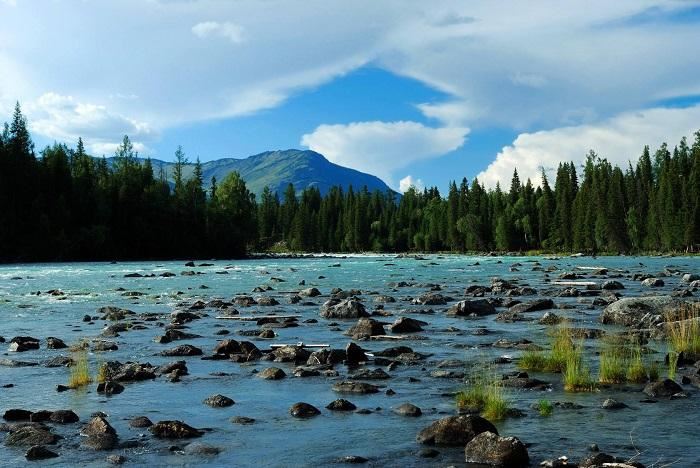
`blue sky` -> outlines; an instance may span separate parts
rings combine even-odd
[[[180,143],[190,158],[242,157],[271,149],[308,148],[322,153],[333,162],[380,176],[394,188],[404,189],[409,185],[435,185],[444,190],[450,180],[477,177],[488,186],[509,181],[514,168],[537,183],[542,169],[551,174],[560,161],[582,162],[589,148],[619,165],[637,158],[644,144],[674,143],[700,128],[700,57],[692,47],[700,42],[700,0],[595,0],[561,3],[553,0],[492,2],[487,0],[377,1],[279,0],[226,2],[218,0],[112,0],[96,1],[46,0],[40,10],[29,0],[0,0],[0,116],[9,117],[16,99],[22,103],[38,146],[57,141],[73,144],[80,135],[93,155],[111,154],[125,133],[131,137],[142,155],[169,160]]]

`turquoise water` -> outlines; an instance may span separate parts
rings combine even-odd
[[[214,265],[194,268],[202,275],[180,277],[184,262],[86,263],[0,266],[0,337],[28,335],[42,339],[42,349],[21,353],[4,352],[1,358],[40,362],[69,352],[45,349],[43,340],[50,335],[70,343],[99,335],[106,322],[82,323],[84,314],[96,315],[97,307],[113,305],[143,312],[167,314],[197,300],[230,299],[237,293],[250,294],[255,286],[271,285],[280,306],[237,308],[244,315],[270,312],[301,315],[298,328],[275,329],[276,339],[268,340],[239,336],[238,331],[259,328],[252,322],[216,320],[217,311],[204,309],[209,316],[191,323],[187,331],[203,337],[161,345],[152,340],[164,332],[153,322],[144,322],[147,329],[129,331],[109,340],[117,342],[118,351],[90,354],[92,365],[109,360],[149,362],[156,365],[179,359],[186,359],[190,374],[175,384],[164,379],[126,384],[124,393],[106,398],[93,390],[56,393],[55,386],[68,383],[68,368],[0,367],[0,385],[14,383],[13,388],[0,388],[0,409],[72,409],[86,422],[95,411],[106,412],[122,441],[138,441],[138,448],[114,450],[136,465],[166,465],[315,466],[332,464],[340,457],[358,454],[378,466],[444,466],[463,461],[463,449],[440,448],[440,457],[431,460],[419,458],[415,435],[434,420],[456,412],[452,392],[461,389],[461,380],[430,377],[439,360],[458,359],[468,366],[503,355],[517,357],[521,351],[485,347],[500,338],[527,338],[544,345],[546,327],[531,323],[498,324],[492,316],[480,319],[447,318],[444,306],[413,306],[407,301],[427,291],[429,284],[440,284],[443,294],[460,300],[465,287],[474,284],[488,285],[491,277],[509,278],[543,291],[558,274],[532,270],[534,261],[569,272],[578,266],[598,266],[621,271],[625,296],[669,292],[680,285],[680,276],[665,277],[666,286],[651,291],[630,278],[633,273],[661,273],[667,266],[686,272],[700,272],[700,260],[688,257],[663,258],[633,257],[569,258],[427,256],[425,260],[387,256],[361,256],[345,258],[282,259],[208,262]],[[700,465],[700,445],[696,430],[700,394],[688,385],[689,399],[643,404],[639,385],[590,394],[564,394],[557,375],[536,375],[554,384],[552,392],[508,391],[512,406],[526,411],[526,416],[496,424],[501,434],[517,436],[527,443],[533,463],[565,455],[575,460],[587,454],[588,445],[596,442],[604,452],[636,458],[645,463],[680,461],[675,466]],[[430,356],[418,366],[400,366],[389,372],[393,379],[377,382],[386,387],[374,395],[338,395],[330,387],[351,373],[344,365],[336,365],[340,377],[293,378],[293,364],[264,362],[246,363],[156,356],[160,351],[188,342],[210,354],[223,327],[231,331],[229,338],[254,341],[261,350],[274,343],[327,343],[342,349],[351,340],[319,317],[319,308],[334,287],[362,290],[367,310],[375,308],[371,293],[389,294],[398,300],[384,307],[395,316],[377,319],[390,323],[402,315],[429,322],[422,334],[428,340],[360,342],[364,348],[373,351],[403,344]],[[220,447],[222,453],[208,457],[169,451],[171,445],[185,446],[187,441],[157,441],[146,430],[129,428],[128,419],[142,414],[154,420],[180,419],[193,426],[213,429],[195,442]],[[44,463],[51,466],[72,465],[103,466],[107,453],[79,449],[79,425],[55,426],[55,432],[66,437],[56,449],[62,456]],[[605,328],[596,321],[601,310],[577,298],[554,298],[555,304],[572,306],[556,313],[574,319],[578,326]],[[320,289],[324,296],[311,299],[315,306],[288,305],[288,297],[301,280]],[[550,418],[540,417],[529,405],[541,399],[581,403],[583,410],[556,409]],[[323,415],[309,420],[297,420],[288,415],[290,405],[301,400],[320,408]],[[339,414],[324,407],[338,397],[347,398],[361,408],[373,409],[370,414]],[[24,450],[0,445],[0,464],[24,464]],[[259,380],[251,372],[273,365],[284,369],[288,377],[280,381]],[[235,399],[235,406],[216,410],[201,403],[203,399],[218,392]],[[407,418],[392,413],[392,408],[409,401],[423,409],[423,417]],[[611,413],[598,408],[602,401],[612,395],[633,408]],[[168,271],[178,275],[171,278],[124,278],[127,273],[158,274]],[[249,416],[258,421],[251,425],[234,425],[228,420],[233,416]],[[485,326],[492,332],[482,337],[471,334],[472,328]],[[406,281],[414,285],[396,290],[388,283]],[[142,297],[124,297],[124,291],[142,291]],[[66,295],[53,297],[45,292],[59,288]],[[516,369],[511,363],[498,367],[503,373]],[[338,321],[343,331],[355,323]],[[434,314],[418,313],[432,307]],[[387,397],[385,388],[397,393]],[[314,317],[319,323],[303,323]],[[591,351],[596,342],[586,342]]]

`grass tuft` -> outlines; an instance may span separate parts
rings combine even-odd
[[[494,371],[484,366],[478,366],[472,372],[469,379],[468,386],[457,394],[456,399],[458,408],[478,412],[484,417],[490,420],[503,420],[507,415],[509,407],[509,402],[505,397]]]
[[[70,374],[68,386],[71,388],[75,389],[83,387],[91,383],[92,379],[90,373],[88,358],[88,353],[86,349],[79,349],[73,353],[74,364],[70,369]]]
[[[537,405],[537,407],[538,411],[541,416],[546,417],[551,416],[553,412],[554,408],[551,402],[545,399],[540,399]]]
[[[583,363],[582,352],[582,345],[578,345],[571,354],[567,357],[566,366],[563,374],[564,390],[571,392],[583,392],[594,391],[596,388],[595,384],[591,378],[589,368]]]
[[[613,342],[607,342],[603,347],[600,354],[599,380],[601,383],[614,384],[624,383],[627,379],[627,369],[629,361],[628,356],[629,354],[626,347],[617,345]],[[642,371],[645,372],[642,366]]]
[[[551,335],[551,348],[549,352],[537,351],[526,351],[522,356],[518,362],[518,367],[524,370],[539,372],[563,372],[568,359],[576,349],[571,338],[571,328],[565,323],[554,329]]]

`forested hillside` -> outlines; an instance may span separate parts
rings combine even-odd
[[[195,164],[190,177],[184,177],[186,159],[181,149],[176,152],[172,190],[164,174],[154,173],[150,160],[139,158],[126,135],[111,164],[87,154],[80,139],[75,149],[57,143],[37,153],[18,104],[13,117],[0,136],[0,259],[4,261],[32,261],[106,259],[236,257],[253,250],[277,249],[328,252],[389,251],[514,251],[538,249],[560,252],[622,253],[648,251],[696,251],[700,245],[700,130],[690,146],[684,137],[672,150],[665,143],[652,153],[645,146],[637,162],[621,169],[590,152],[583,169],[571,163],[560,163],[553,186],[544,173],[536,188],[530,180],[521,181],[515,170],[510,187],[487,190],[478,180],[453,182],[445,196],[435,188],[408,191],[399,200],[393,192],[370,192],[365,188],[331,188],[323,197],[317,187],[306,188],[299,197],[291,184],[281,196],[266,188],[257,201],[236,171],[221,180],[204,180],[200,163]]]

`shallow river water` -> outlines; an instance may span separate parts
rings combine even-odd
[[[492,316],[476,319],[445,316],[446,306],[413,306],[407,301],[429,290],[427,284],[440,284],[442,294],[460,300],[469,284],[489,285],[492,276],[517,281],[541,291],[551,288],[560,273],[582,267],[605,267],[624,284],[623,296],[667,293],[680,286],[680,276],[664,277],[665,287],[650,289],[631,279],[634,273],[660,274],[666,267],[685,272],[700,272],[699,258],[602,257],[582,258],[427,256],[423,259],[388,256],[358,256],[339,258],[275,259],[207,262],[214,265],[187,269],[182,262],[79,263],[0,266],[0,335],[8,341],[15,336],[29,335],[41,339],[40,350],[10,354],[3,342],[1,358],[38,362],[36,367],[0,367],[0,385],[15,384],[10,388],[0,388],[0,409],[74,409],[82,423],[52,427],[55,432],[65,437],[55,449],[61,456],[42,463],[49,466],[105,466],[108,453],[122,453],[131,465],[326,466],[349,454],[366,457],[373,466],[441,466],[464,464],[463,448],[438,448],[440,455],[432,459],[420,458],[415,434],[435,420],[457,412],[453,393],[464,386],[462,379],[430,377],[438,362],[448,359],[464,361],[462,370],[505,354],[516,359],[522,351],[485,347],[502,337],[512,340],[526,338],[546,346],[546,327],[533,322],[499,323]],[[565,455],[575,461],[589,454],[588,446],[594,442],[605,452],[635,459],[649,465],[700,466],[700,392],[688,385],[689,398],[644,405],[640,386],[621,386],[592,393],[564,393],[558,374],[530,375],[553,383],[552,391],[505,391],[511,405],[526,412],[525,416],[495,423],[501,435],[514,435],[527,444],[533,466],[541,461]],[[404,365],[388,371],[392,379],[372,382],[383,387],[374,395],[339,395],[330,388],[351,373],[345,365],[336,365],[339,377],[293,377],[294,364],[261,361],[243,364],[190,357],[170,358],[156,355],[161,351],[187,342],[210,354],[216,342],[224,338],[253,341],[262,351],[277,343],[326,343],[343,350],[351,338],[327,326],[331,321],[319,317],[319,310],[333,288],[360,289],[368,312],[376,307],[372,293],[389,294],[398,300],[384,305],[393,317],[375,317],[388,324],[403,315],[427,322],[422,340],[358,342],[370,352],[404,344],[429,357],[418,365]],[[82,317],[110,304],[142,313],[152,312],[167,314],[197,300],[230,299],[264,284],[275,289],[264,294],[278,298],[280,306],[237,308],[242,315],[301,314],[298,328],[275,328],[276,337],[268,340],[241,336],[238,331],[261,328],[252,322],[215,319],[219,311],[205,308],[206,317],[189,323],[187,331],[203,337],[159,345],[152,340],[164,332],[155,322],[144,322],[146,329],[128,331],[114,338],[119,350],[88,355],[93,371],[106,360],[149,362],[155,365],[185,359],[190,373],[174,384],[161,377],[150,381],[125,384],[125,392],[108,398],[95,392],[95,384],[82,391],[56,392],[56,385],[68,383],[69,368],[46,368],[40,363],[69,351],[45,349],[45,337],[57,337],[69,344],[98,336],[108,321],[82,322]],[[196,441],[222,449],[218,455],[204,456],[169,450],[172,445],[183,447],[189,442],[155,440],[147,430],[129,428],[128,419],[143,415],[154,421],[180,419],[197,428],[212,428]],[[79,426],[98,410],[106,413],[122,442],[136,440],[139,447],[99,453],[80,447]],[[616,330],[598,323],[602,307],[592,307],[592,298],[554,298],[556,306],[572,305],[555,313],[572,319],[577,326]],[[582,410],[555,409],[551,417],[542,417],[529,405],[542,399],[581,404]],[[291,418],[288,407],[301,400],[321,409],[322,415],[306,420]],[[311,300],[316,305],[289,305],[289,294],[314,285],[324,294]],[[324,407],[341,396],[372,412],[368,414],[331,412]],[[0,445],[0,465],[24,465],[24,449]],[[251,372],[273,365],[283,368],[288,376],[278,382],[259,379]],[[232,398],[236,404],[227,408],[210,408],[201,401],[217,392]],[[392,408],[409,401],[423,409],[421,417],[409,418],[392,413]],[[612,396],[630,405],[629,409],[611,412],[599,408],[603,400]],[[169,271],[177,277],[124,278],[127,273],[158,274]],[[229,422],[234,415],[255,418],[256,424],[240,425]],[[543,269],[554,264],[559,270],[548,274],[532,270],[537,261]],[[487,327],[490,333],[480,337],[471,333],[475,327]],[[650,343],[659,352],[653,359],[663,362],[663,345]],[[604,278],[592,278],[589,270],[578,270],[591,281],[603,282]],[[124,297],[124,290],[146,293],[139,297]],[[513,363],[499,366],[502,373],[517,369]],[[589,339],[585,345],[591,355],[598,344]],[[356,322],[351,321],[337,321],[343,331]],[[195,270],[202,275],[180,276],[183,270]],[[59,288],[66,295],[52,296],[45,292]],[[397,288],[389,286],[401,280],[412,286]],[[214,334],[224,328],[232,332],[227,337]],[[397,393],[391,396],[384,394],[389,387]],[[544,312],[528,314],[538,319]],[[312,317],[319,323],[303,323]]]

